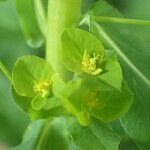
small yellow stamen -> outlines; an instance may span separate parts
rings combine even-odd
[[[98,56],[96,56],[93,52],[93,57],[90,57],[88,53],[87,55],[87,51],[85,50],[82,62],[82,67],[81,67],[84,72],[94,75],[98,75],[102,70],[103,69],[97,68],[97,64],[96,64],[98,60]]]
[[[101,105],[98,98],[97,97],[97,93],[95,92],[90,92],[86,101],[86,104],[90,110],[95,109],[101,108],[100,107]]]
[[[50,92],[50,91],[52,88],[53,82],[50,80],[42,80],[38,81],[34,81],[34,85],[33,86],[34,92],[42,95],[42,97],[45,97],[49,96]]]

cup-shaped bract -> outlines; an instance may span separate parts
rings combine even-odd
[[[62,59],[64,64],[70,71],[79,73],[84,72],[88,72],[85,70],[88,70],[88,67],[92,67],[92,65],[97,65],[95,64],[101,62],[104,56],[104,48],[102,44],[95,36],[88,32],[87,31],[76,28],[68,28],[70,29],[65,30],[62,35]],[[95,68],[94,71],[90,70],[92,71],[90,72],[94,72],[97,68]],[[87,69],[83,69],[86,67],[87,66]],[[87,65],[86,64],[87,62]]]
[[[59,98],[59,94],[63,88],[64,86],[64,82],[60,79],[58,75],[47,61],[41,58],[34,56],[24,56],[20,58],[19,58],[14,66],[13,71],[12,79],[13,83],[13,88],[14,88],[13,92],[14,98],[18,105],[24,110],[30,113],[30,112],[43,110],[45,113],[45,111],[53,108],[54,107],[61,105],[61,102]]]
[[[102,121],[107,122],[117,119],[121,118],[129,109],[132,103],[133,95],[130,90],[124,87],[122,87],[121,91],[114,89],[116,88],[112,88],[109,90],[105,90],[97,88],[93,89],[94,85],[91,86],[91,88],[86,86],[87,83],[82,80],[76,80],[69,83],[68,83],[64,90],[62,94],[62,99],[63,103],[69,112],[76,116],[76,117],[80,124],[86,126],[89,124],[91,116],[96,118]]]

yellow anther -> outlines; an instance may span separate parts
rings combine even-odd
[[[103,69],[97,68],[98,55],[97,57],[93,52],[93,57],[89,57],[91,56],[88,54],[86,50],[85,50],[82,62],[82,67],[81,67],[84,72],[94,75],[98,75],[102,70]]]
[[[101,105],[98,98],[97,97],[97,93],[95,92],[90,92],[86,101],[86,104],[90,110],[92,109],[96,109],[100,108]]]
[[[52,88],[53,83],[52,82],[51,80],[42,80],[38,81],[34,81],[34,85],[33,86],[34,92],[42,95],[42,97],[46,97],[49,96],[50,91]]]

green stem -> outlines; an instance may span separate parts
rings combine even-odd
[[[81,4],[82,0],[49,0],[48,7],[48,19],[47,17],[48,24],[47,43],[46,55],[46,59],[50,62],[55,69],[60,75],[64,81],[68,81],[72,76],[63,65],[61,61],[61,35],[64,30],[69,27],[73,26],[78,20],[80,13]]]
[[[108,17],[94,16],[93,15],[93,20],[97,22],[101,22],[116,23],[126,24],[141,25],[145,25],[150,26],[150,21],[148,20],[144,20],[130,19],[122,18]]]
[[[1,61],[0,62],[0,69],[9,80],[12,81],[12,79],[11,74]]]

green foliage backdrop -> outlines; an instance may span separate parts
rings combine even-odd
[[[74,149],[91,150],[97,150],[97,145],[100,150],[117,150],[119,145],[119,150],[149,150],[150,148],[150,90],[150,27],[148,26],[102,23],[93,24],[93,34],[97,37],[102,40],[102,42],[107,49],[115,49],[118,54],[123,71],[124,77],[124,84],[128,85],[134,94],[134,101],[128,113],[124,117],[119,120],[111,122],[108,126],[104,125],[103,122],[97,122],[97,120],[93,120],[93,124],[85,128],[81,126],[73,120],[70,120],[70,125],[68,125],[63,118],[59,120],[56,119],[49,124],[43,122],[43,120],[39,120],[32,123],[28,115],[24,112],[15,104],[11,94],[11,85],[2,73],[0,71],[0,150],[2,145],[6,145],[8,147],[12,147],[20,145],[12,149],[17,150],[32,150],[36,147],[37,150],[52,149],[57,150],[61,148],[65,150],[69,147]],[[44,53],[45,45],[43,44],[43,38],[36,41],[40,40],[41,49],[37,50],[37,45],[28,39],[28,33],[26,33],[26,39],[24,37],[19,22],[13,1],[11,0],[0,1],[0,59],[6,66],[11,71],[18,57],[29,54],[44,57]],[[133,0],[135,1],[127,0],[107,0],[108,4],[102,0],[84,0],[82,11],[84,14],[93,4],[93,13],[98,16],[117,17],[123,16],[127,18],[144,19],[150,20],[150,15],[149,11],[150,5],[150,0]],[[33,47],[32,49],[28,46],[25,40],[28,40],[29,44]],[[94,2],[99,2],[95,8],[94,6]],[[65,126],[69,126],[67,132]],[[72,137],[68,136],[71,132]],[[32,35],[38,38],[38,35]],[[39,135],[41,138],[37,139]]]

